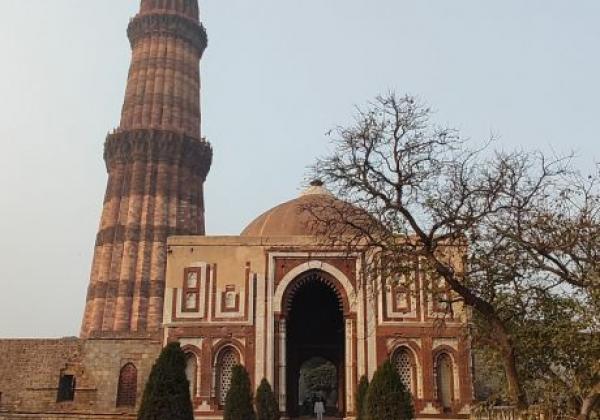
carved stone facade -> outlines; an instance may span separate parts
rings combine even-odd
[[[354,397],[360,376],[371,377],[383,360],[392,359],[413,395],[418,418],[465,418],[472,399],[470,345],[466,332],[467,312],[457,303],[446,312],[436,295],[438,288],[415,260],[413,272],[404,278],[369,279],[365,267],[371,256],[363,249],[350,251],[320,245],[311,229],[311,218],[300,211],[307,202],[337,203],[340,208],[348,208],[318,186],[312,186],[302,197],[282,204],[261,215],[237,237],[205,237],[203,186],[212,162],[212,148],[201,136],[199,63],[208,40],[199,21],[198,0],[141,0],[140,12],[129,24],[128,33],[133,53],[119,128],[107,136],[104,155],[108,178],[80,338],[52,340],[0,340],[0,420],[27,419],[133,419],[152,365],[164,344],[178,340],[187,355],[187,375],[197,420],[222,418],[223,401],[230,383],[232,365],[240,363],[248,370],[254,388],[266,377],[275,389],[281,411],[289,417],[300,413],[304,389],[302,370],[308,361],[320,357],[332,366],[336,380],[328,395],[327,408],[335,415],[349,419],[355,416]],[[371,289],[371,280],[381,280],[381,289]]]
[[[351,418],[355,415],[354,398],[359,378],[364,375],[371,378],[379,365],[389,358],[395,364],[412,393],[418,418],[467,418],[472,400],[471,359],[467,327],[469,313],[458,303],[453,303],[451,310],[440,310],[439,296],[432,295],[432,279],[415,260],[413,272],[404,279],[395,279],[394,285],[373,291],[366,267],[370,257],[367,251],[359,249],[349,254],[346,249],[326,248],[306,228],[302,236],[295,218],[289,218],[287,214],[299,214],[306,196],[275,207],[250,225],[241,236],[207,236],[173,237],[169,239],[164,316],[164,342],[179,341],[194,359],[196,391],[194,401],[197,419],[218,418],[222,415],[222,367],[220,356],[223,351],[231,351],[247,369],[254,387],[265,377],[273,386],[283,412],[291,418],[299,414],[300,366],[315,355],[332,362],[337,371],[338,387],[332,408],[339,417]],[[310,313],[319,311],[319,294],[330,294],[328,314],[341,320],[334,329],[329,330],[332,336],[340,329],[339,340],[328,341],[327,333],[305,347],[296,337],[303,337],[301,329],[310,330]],[[314,305],[303,313],[298,308],[300,296],[307,293]],[[248,236],[262,219],[267,221],[259,228],[270,236]],[[319,199],[319,191],[312,190],[310,200]],[[228,301],[235,310],[227,313]],[[298,315],[307,317],[298,322]]]

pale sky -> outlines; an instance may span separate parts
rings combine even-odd
[[[202,62],[203,133],[214,145],[214,163],[206,183],[206,214],[208,234],[236,234],[260,212],[297,195],[308,165],[327,150],[325,131],[350,121],[354,107],[389,89],[420,96],[437,110],[436,120],[459,128],[464,136],[483,142],[492,132],[500,137],[497,148],[540,148],[558,153],[577,152],[582,170],[589,170],[600,157],[597,126],[600,94],[600,1],[596,0],[436,0],[200,0],[201,14],[209,35],[209,45]],[[106,181],[102,150],[106,133],[118,124],[131,51],[125,34],[128,19],[137,12],[138,0],[0,0],[0,337],[58,337],[78,334],[89,276],[93,248]]]

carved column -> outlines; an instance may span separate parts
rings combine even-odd
[[[281,414],[286,412],[286,401],[287,395],[286,391],[287,385],[286,381],[287,375],[287,364],[286,343],[287,339],[286,320],[285,318],[281,318],[279,322],[278,338],[279,346],[279,362],[278,366],[279,380],[279,406]]]
[[[355,393],[354,384],[354,377],[355,365],[354,361],[355,357],[354,353],[353,338],[354,330],[352,318],[346,318],[345,321],[345,397],[346,401],[345,405],[346,409],[346,414],[354,412],[354,397]]]

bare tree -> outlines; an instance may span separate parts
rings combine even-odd
[[[432,276],[441,278],[454,294],[449,300],[458,299],[478,312],[487,325],[489,342],[501,354],[511,400],[520,408],[526,407],[527,401],[520,381],[510,323],[515,314],[511,301],[503,298],[509,289],[520,295],[521,308],[526,309],[527,299],[535,298],[528,290],[551,290],[564,282],[547,275],[532,275],[531,253],[523,252],[523,244],[514,238],[523,234],[512,223],[519,216],[523,226],[537,213],[543,197],[553,195],[567,174],[568,160],[557,158],[548,160],[540,153],[512,152],[490,152],[487,141],[481,148],[470,148],[454,129],[436,126],[430,122],[431,110],[409,96],[399,97],[392,93],[377,98],[364,109],[358,109],[354,123],[348,127],[340,127],[331,132],[333,149],[330,154],[318,160],[312,169],[312,176],[322,179],[345,204],[328,201],[309,203],[304,210],[311,212],[319,227],[317,231],[327,239],[351,248],[359,245],[374,250],[383,257],[390,272],[407,270],[407,256],[415,256],[425,263]],[[457,249],[466,257],[464,261],[456,261]]]
[[[565,392],[572,396],[579,413],[579,419],[587,419],[594,408],[600,406],[600,164],[597,172],[585,176],[577,171],[570,171],[564,175],[553,192],[535,197],[535,204],[529,208],[513,208],[509,217],[496,223],[494,227],[497,234],[507,236],[520,253],[524,254],[533,271],[546,277],[549,283],[560,283],[580,309],[569,318],[560,320],[561,324],[568,323],[568,328],[547,328],[554,333],[554,341],[557,347],[554,352],[561,363],[546,363],[546,372],[563,385]],[[569,352],[564,349],[576,345],[578,350]]]

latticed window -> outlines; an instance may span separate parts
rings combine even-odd
[[[392,362],[399,374],[403,383],[410,392],[414,391],[413,390],[413,378],[414,366],[412,357],[408,349],[404,348],[400,348],[393,354]]]
[[[190,394],[192,398],[196,395],[197,383],[197,360],[196,356],[192,353],[186,353],[186,368],[185,370],[186,376],[189,382],[190,390]]]
[[[127,363],[120,371],[117,394],[117,407],[133,407],[136,405],[137,391],[137,368],[131,363]]]
[[[436,363],[436,376],[437,394],[438,400],[446,412],[451,409],[453,397],[453,366],[452,361],[449,355],[445,353],[441,353],[437,358]]]
[[[218,396],[220,405],[224,405],[226,397],[231,385],[232,373],[233,367],[239,363],[236,351],[230,347],[223,350],[219,358],[218,369]]]

